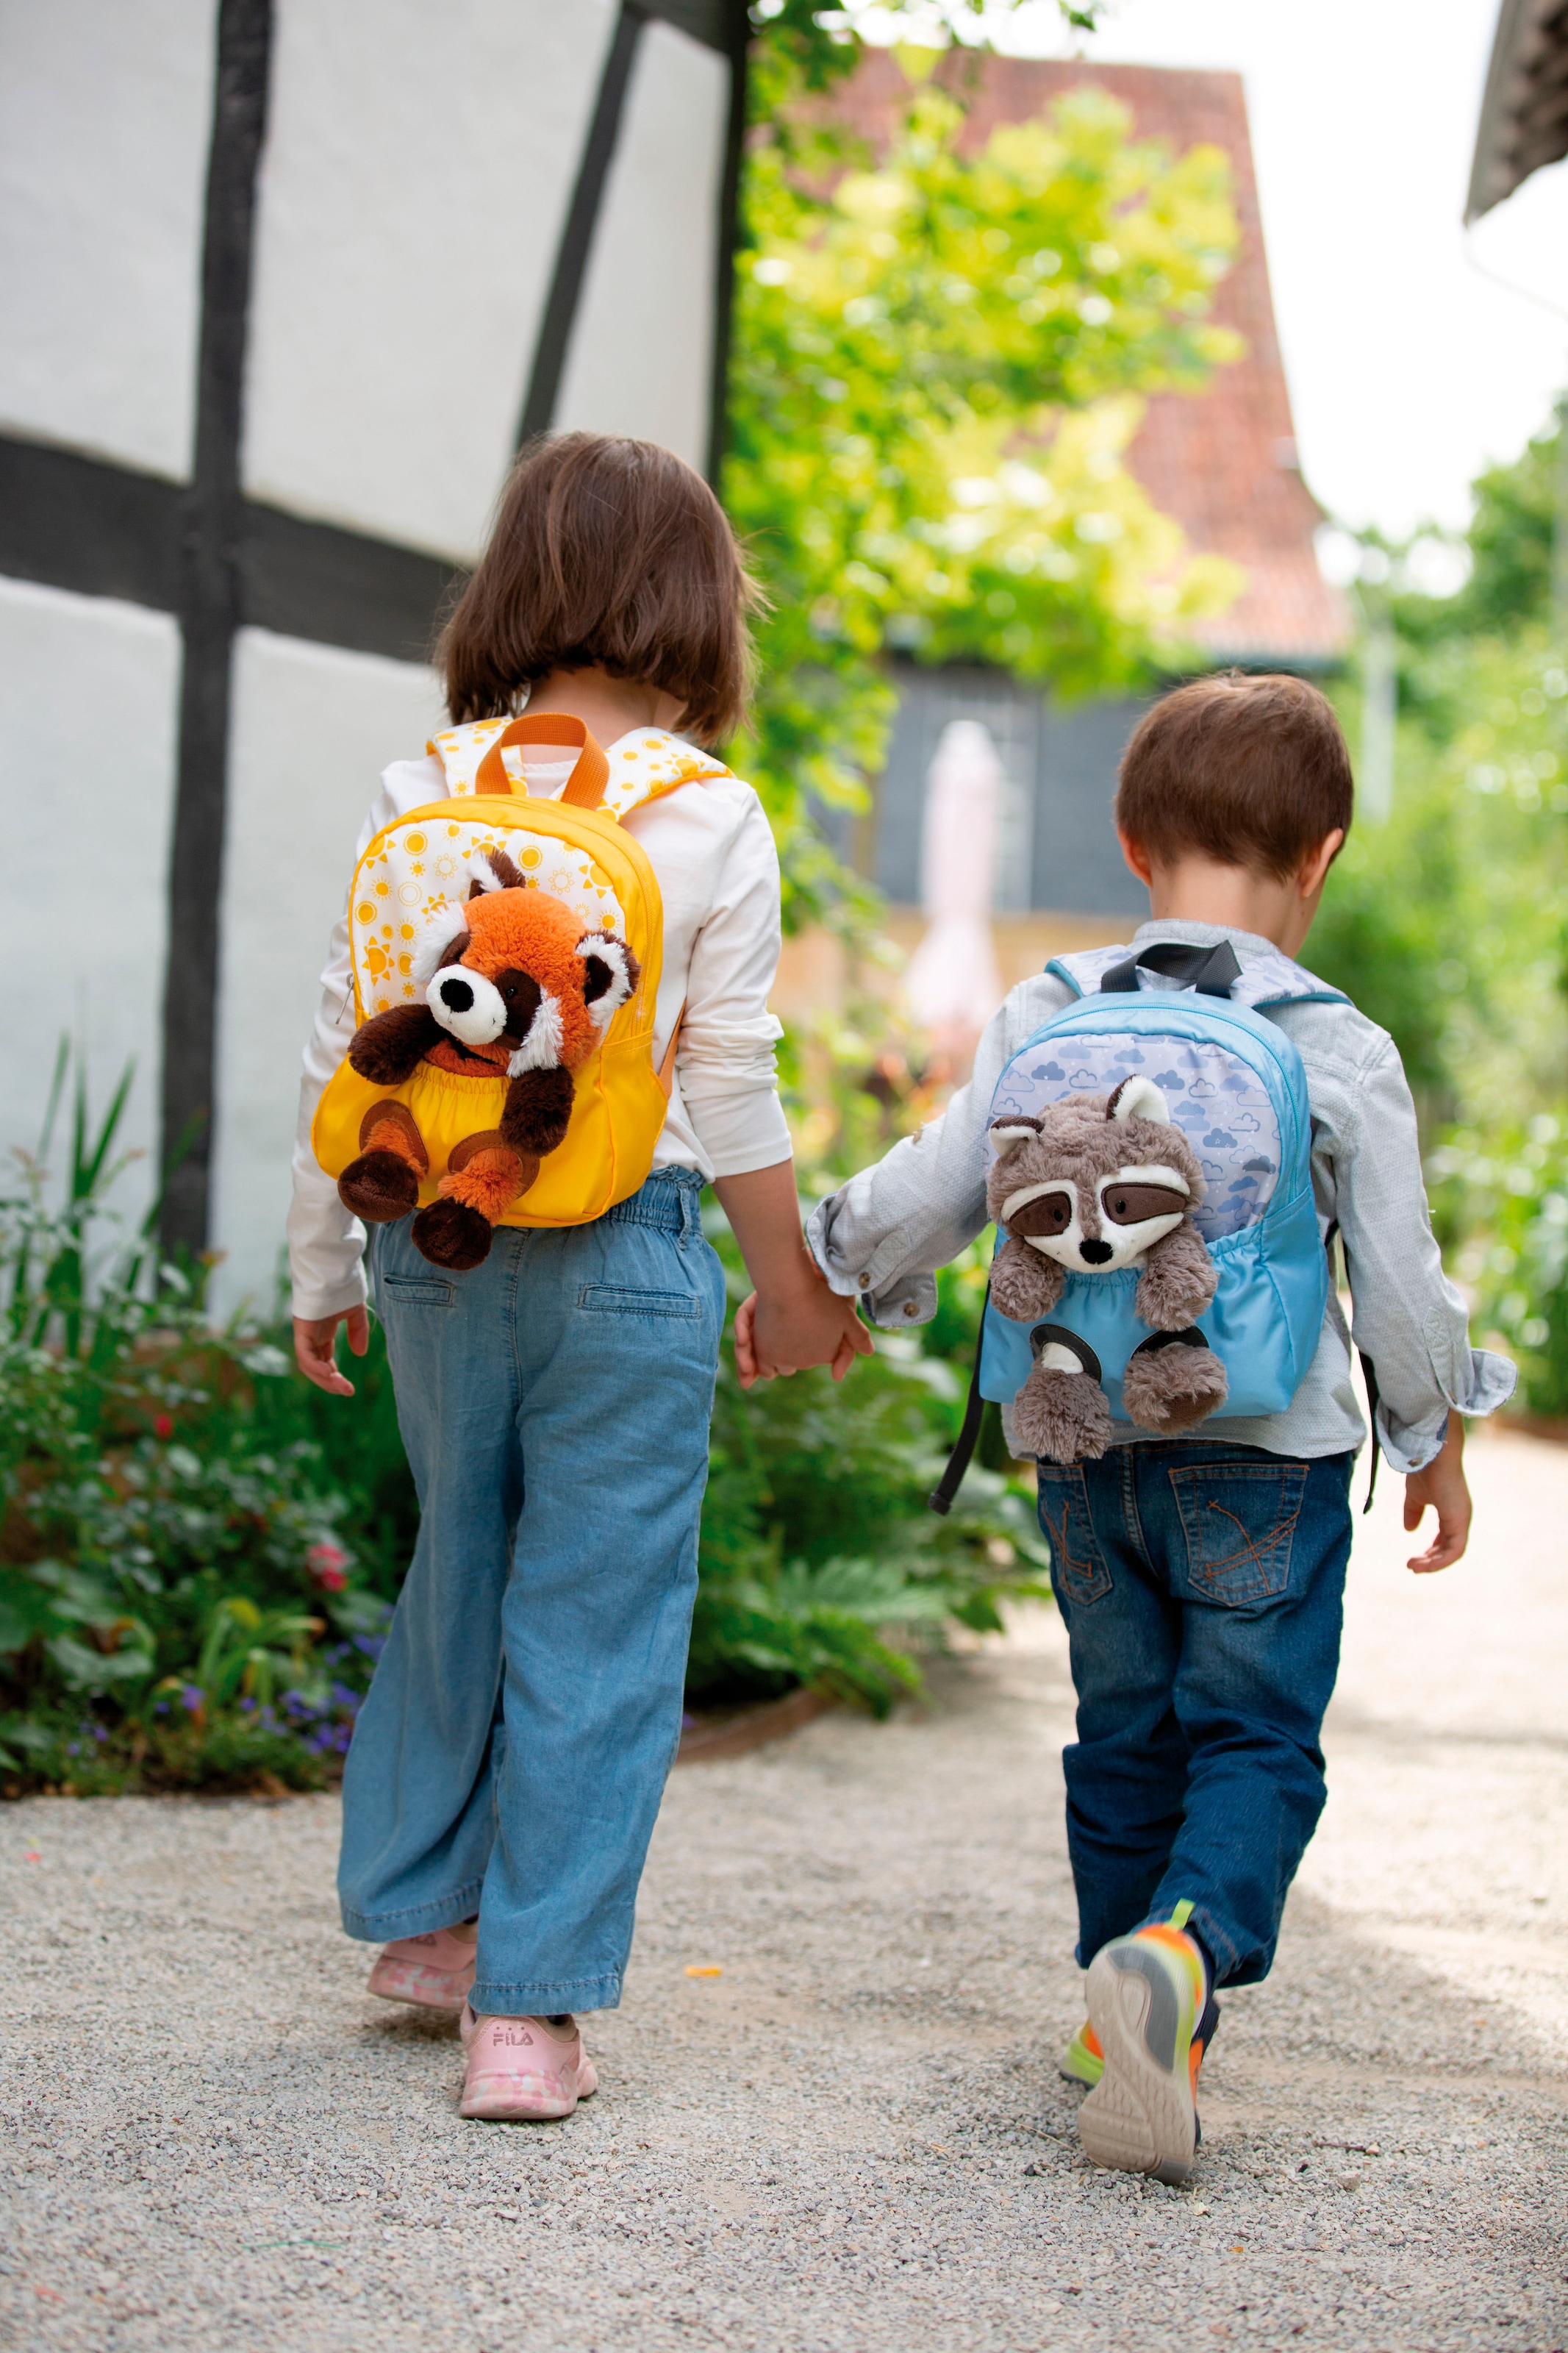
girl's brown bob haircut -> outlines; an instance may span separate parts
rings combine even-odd
[[[1116,824],[1157,868],[1193,853],[1287,881],[1335,828],[1349,831],[1354,807],[1350,756],[1334,710],[1321,692],[1300,678],[1284,674],[1249,676],[1234,671],[1201,678],[1167,694],[1143,717],[1122,754],[1115,808]]]
[[[681,731],[704,744],[729,735],[744,719],[752,675],[747,616],[760,602],[720,502],[704,479],[671,451],[646,441],[577,432],[535,441],[522,450],[507,484],[491,539],[442,634],[437,654],[454,723],[515,713],[525,690],[552,671],[600,666],[613,677],[658,686],[682,702]]]

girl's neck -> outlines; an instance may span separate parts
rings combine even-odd
[[[599,744],[607,746],[627,733],[647,727],[675,732],[685,708],[679,700],[655,684],[615,679],[598,666],[579,670],[552,671],[531,690],[526,708],[531,718],[558,712],[578,718]]]

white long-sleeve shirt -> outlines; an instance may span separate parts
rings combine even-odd
[[[671,1096],[652,1165],[691,1166],[707,1180],[773,1166],[791,1157],[791,1140],[777,1093],[774,1048],[783,1031],[767,1006],[781,945],[780,871],[772,833],[754,790],[726,772],[717,772],[635,808],[621,819],[650,859],[663,902],[663,945],[652,1052],[658,1068],[684,1005]],[[364,1301],[363,1227],[344,1207],[311,1149],[310,1128],[321,1093],[343,1059],[356,1028],[346,910],[332,934],[316,1017],[307,1044],[292,1162],[293,1198],[288,1227],[294,1314],[312,1319],[342,1312]],[[391,765],[360,831],[353,864],[381,828],[448,793],[441,761],[431,755]],[[573,764],[531,758],[526,761],[529,787],[543,796],[560,791]],[[656,730],[637,730],[605,749],[609,754],[672,742]]]
[[[1505,1357],[1469,1346],[1467,1303],[1445,1274],[1428,1219],[1414,1106],[1393,1039],[1348,1002],[1300,1001],[1268,1007],[1268,1016],[1295,1042],[1305,1070],[1311,1118],[1311,1176],[1321,1230],[1338,1225],[1349,1266],[1355,1344],[1373,1364],[1380,1394],[1376,1437],[1390,1465],[1405,1473],[1426,1468],[1441,1448],[1450,1410],[1486,1416],[1511,1395],[1516,1370]],[[877,1324],[905,1330],[931,1319],[937,1306],[933,1270],[952,1261],[985,1225],[985,1134],[1000,1072],[1039,1026],[1074,1001],[1068,984],[1047,971],[1016,986],[993,1018],[977,1047],[972,1077],[940,1116],[821,1202],[807,1226],[808,1240],[833,1290],[862,1300]],[[1366,1435],[1351,1378],[1351,1340],[1336,1297],[1331,1293],[1318,1351],[1289,1406],[1277,1416],[1220,1419],[1193,1435],[1306,1460],[1359,1449]],[[1230,944],[1242,964],[1278,953],[1267,939],[1191,920],[1165,919],[1141,926],[1132,944]],[[1113,1443],[1146,1443],[1149,1433],[1119,1422]]]

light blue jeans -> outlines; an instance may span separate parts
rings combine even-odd
[[[700,1178],[679,1168],[660,1172],[596,1222],[562,1230],[501,1229],[482,1268],[451,1275],[418,1256],[405,1221],[377,1229],[371,1252],[376,1301],[387,1335],[399,1419],[423,1513],[415,1556],[346,1762],[339,1894],[348,1934],[382,1943],[479,1917],[475,2010],[510,2016],[608,2008],[618,2002],[647,1846],[679,1739],[716,1364],[726,1301],[721,1268],[700,1229]]]

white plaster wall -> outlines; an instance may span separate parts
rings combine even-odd
[[[301,1050],[313,1018],[330,934],[343,908],[359,828],[390,760],[422,754],[427,736],[444,721],[434,675],[425,669],[248,630],[237,641],[224,883],[212,1238],[226,1257],[214,1280],[214,1303],[226,1314],[245,1296],[269,1313],[289,1198],[289,1161],[298,1106]]]
[[[205,171],[212,101],[216,0],[0,0],[0,424],[183,480],[190,466]]]
[[[663,443],[700,469],[707,459],[720,189],[730,98],[730,68],[724,58],[667,24],[654,23],[641,36],[620,137],[602,208],[559,404],[559,426],[632,435]]]
[[[100,1115],[129,1060],[138,1066],[121,1140],[142,1155],[112,1198],[127,1215],[139,1219],[152,1199],[160,1085],[162,1004],[167,944],[165,909],[180,663],[179,632],[171,619],[137,607],[0,579],[0,1002],[6,1008],[0,1040],[0,1154],[37,1144],[61,1032],[85,1045],[90,1113]],[[58,1170],[68,1147],[68,1127],[62,1122],[49,1160]]]
[[[248,491],[300,511],[463,558],[476,554],[511,451],[535,336],[616,12],[603,0],[279,0],[268,137],[261,177],[244,462]]]

